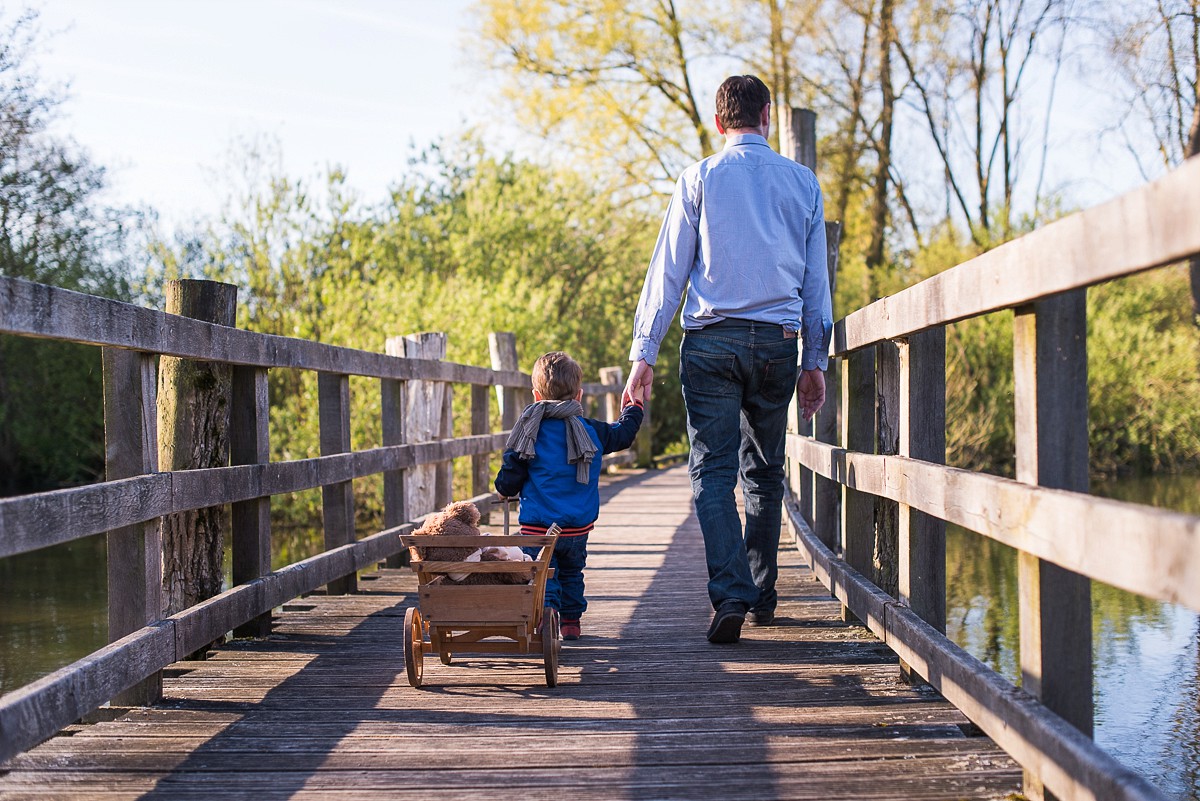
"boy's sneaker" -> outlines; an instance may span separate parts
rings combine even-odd
[[[581,635],[581,631],[580,620],[576,619],[574,620],[562,619],[560,625],[560,632],[563,640],[578,640]]]

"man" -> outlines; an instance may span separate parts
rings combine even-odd
[[[706,637],[713,643],[737,643],[748,612],[751,625],[771,625],[776,609],[777,554],[782,518],[786,417],[792,394],[797,393],[806,420],[824,403],[827,358],[832,321],[822,197],[815,175],[807,168],[773,152],[766,141],[770,123],[770,92],[755,76],[733,76],[716,93],[716,126],[726,140],[724,150],[689,167],[679,178],[652,256],[636,313],[626,398],[648,397],[659,345],[682,296],[684,337],[680,351],[680,369],[691,449],[689,467],[697,515],[705,541],[709,594],[715,613]],[[734,489],[740,476],[746,517],[744,532],[736,507]],[[797,375],[797,333],[804,343]]]

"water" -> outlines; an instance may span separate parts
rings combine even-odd
[[[1122,762],[1140,771],[1173,798],[1200,801],[1200,615],[1185,608],[1142,598],[1095,582],[1093,586],[1096,740]],[[104,538],[100,536],[0,561],[0,692],[9,692],[104,645],[107,636]],[[1015,551],[990,540],[953,527],[948,532],[947,630],[952,640],[1014,682],[1019,673]],[[1200,476],[1164,476],[1096,486],[1095,494],[1200,514]],[[317,553],[322,545],[320,532],[275,532],[272,550],[276,568]]]
[[[1200,801],[1200,614],[1178,605],[1149,600],[1097,582],[1092,583],[1095,740],[1115,757],[1144,776],[1173,798]],[[1016,555],[1013,549],[951,525],[947,537],[947,636],[1011,681],[1019,680]],[[1120,481],[1092,488],[1096,494],[1200,515],[1200,476],[1165,476]]]
[[[107,610],[106,545],[103,534],[0,560],[0,694],[9,692],[85,656],[106,644],[108,632]],[[274,570],[319,553],[324,545],[321,531],[276,530],[272,531],[272,561]],[[229,552],[226,548],[225,585],[230,583]]]

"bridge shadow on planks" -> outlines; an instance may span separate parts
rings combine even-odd
[[[987,739],[962,737],[963,717],[931,693],[900,685],[894,655],[865,631],[841,623],[836,605],[789,549],[781,562],[781,626],[746,630],[738,646],[713,646],[703,638],[709,617],[702,540],[691,508],[686,469],[643,473],[604,484],[600,525],[590,543],[584,639],[564,645],[559,687],[546,689],[540,659],[466,657],[444,667],[434,656],[425,661],[426,688],[412,689],[404,677],[401,630],[404,609],[414,601],[415,581],[407,571],[383,571],[360,582],[359,596],[300,598],[284,607],[275,637],[230,643],[205,663],[178,663],[167,673],[166,703],[46,744],[13,762],[11,775],[0,778],[0,793],[53,789],[55,797],[122,797],[152,799],[246,798],[250,799],[422,797],[439,792],[454,798],[753,799],[804,798],[997,798],[1019,787],[1020,773]]]
[[[611,702],[626,698],[632,712],[625,729],[635,735],[632,766],[619,797],[634,799],[675,798],[781,798],[996,797],[995,790],[1019,788],[1020,774],[1006,757],[995,760],[1001,769],[973,792],[951,764],[963,754],[965,721],[932,691],[899,684],[896,655],[863,629],[842,623],[838,606],[785,542],[781,546],[779,618],[775,627],[745,628],[738,645],[709,645],[704,636],[710,617],[702,536],[691,505],[685,468],[653,480],[660,486],[623,487],[605,500],[603,520],[616,518],[628,504],[622,536],[601,536],[594,555],[603,559],[600,572],[589,570],[589,597],[596,606],[631,606],[631,612],[615,637],[587,637],[571,652],[586,692]],[[932,786],[898,790],[915,777],[919,785],[932,774]],[[684,498],[683,504],[655,503],[658,495]],[[924,760],[920,771],[896,769],[912,760]],[[635,575],[657,559],[657,566],[640,581]]]

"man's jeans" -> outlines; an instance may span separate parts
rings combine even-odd
[[[697,515],[704,538],[709,579],[709,596],[714,609],[729,600],[744,603],[749,610],[774,612],[777,602],[778,549],[782,519],[786,418],[797,380],[797,337],[786,336],[781,326],[740,320],[727,320],[697,331],[686,331],[681,347],[680,369],[691,449],[689,467]],[[737,511],[734,490],[740,475],[746,519],[744,531]]]
[[[561,618],[565,620],[579,620],[588,607],[584,592],[584,582],[583,571],[586,562],[588,534],[568,537],[559,536],[551,561],[554,574],[547,580],[544,605],[560,610]],[[522,548],[527,553],[536,559],[539,548]]]

